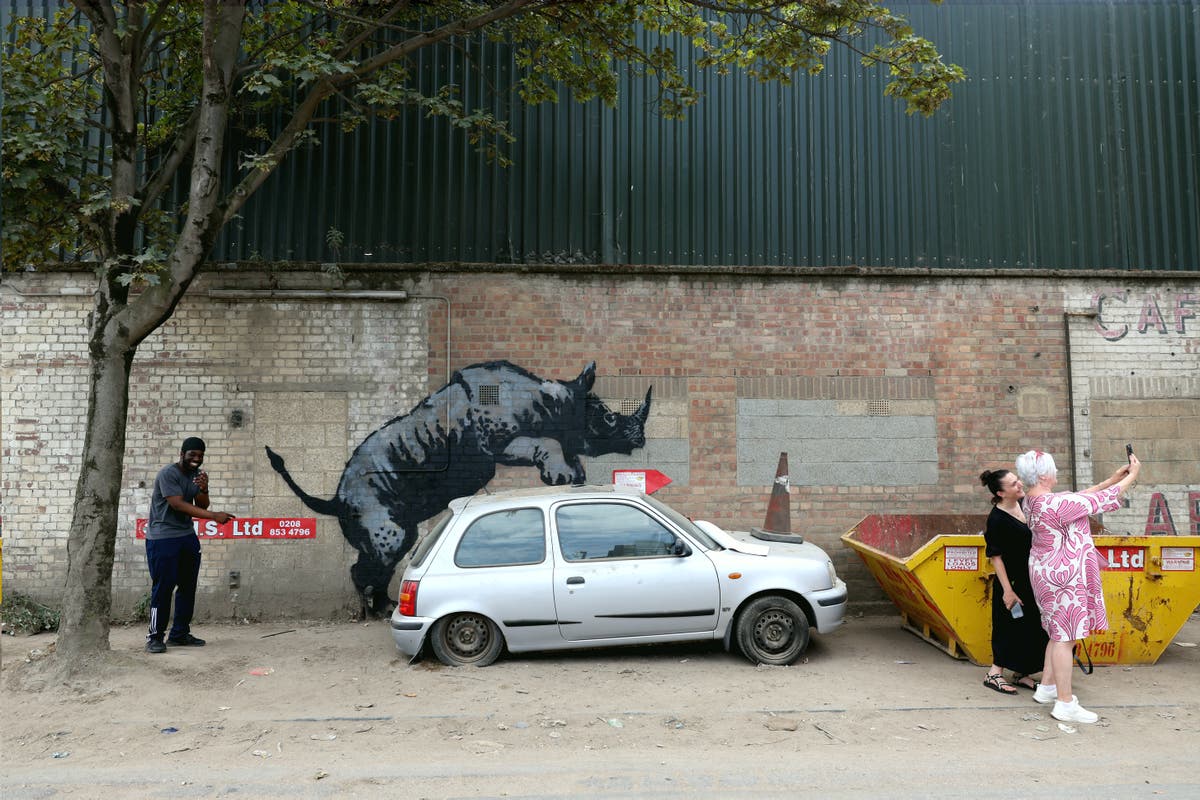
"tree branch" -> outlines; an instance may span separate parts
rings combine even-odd
[[[420,33],[400,43],[361,63],[351,76],[339,76],[334,80],[338,83],[349,83],[366,75],[374,73],[383,67],[411,53],[449,38],[470,33],[495,22],[515,16],[526,7],[542,4],[537,0],[511,0],[490,11],[468,20],[458,20],[426,33]]]
[[[220,180],[229,104],[245,14],[245,0],[211,0],[205,4],[202,53],[203,75],[194,142],[187,216],[168,260],[168,280],[147,289],[138,299],[138,303],[128,305],[119,313],[117,322],[128,327],[132,342],[137,343],[167,320],[195,277],[224,223],[220,200]]]
[[[137,36],[137,50],[140,56],[137,62],[133,66],[136,74],[140,74],[144,66],[146,56],[151,49],[149,40],[156,32],[162,20],[168,12],[172,4],[172,0],[160,0],[149,21]]]
[[[172,143],[171,149],[155,171],[148,178],[137,196],[142,208],[148,208],[153,206],[170,185],[176,173],[185,162],[188,155],[194,147],[196,131],[199,123],[200,114],[198,105],[193,110]]]
[[[320,80],[316,84],[298,105],[291,118],[269,147],[265,155],[267,164],[253,168],[228,195],[225,202],[224,223],[231,221],[249,198],[270,176],[294,146],[300,135],[310,123],[321,103],[338,89],[353,84],[368,75],[423,48],[456,36],[467,34],[500,20],[515,16],[528,7],[539,4],[539,0],[511,0],[485,13],[466,20],[457,20],[434,30],[416,35],[361,63],[354,72],[343,75],[330,76]]]

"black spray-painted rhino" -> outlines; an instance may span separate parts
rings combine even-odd
[[[272,466],[309,508],[318,513],[338,517],[344,536],[360,553],[350,573],[368,612],[379,614],[389,611],[388,586],[398,563],[416,542],[419,523],[440,513],[452,499],[475,494],[495,476],[496,464],[537,467],[544,484],[582,484],[587,476],[579,457],[619,453],[628,455],[645,444],[644,428],[651,404],[651,389],[634,415],[616,414],[590,392],[595,380],[595,362],[590,363],[576,379],[568,382],[542,379],[511,363],[500,361],[469,366],[455,373],[446,385],[420,402],[410,413],[391,420],[372,433],[358,446],[346,465],[335,496],[328,500],[311,497],[294,482],[279,454],[265,448]]]

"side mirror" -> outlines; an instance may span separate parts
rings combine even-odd
[[[672,553],[678,557],[684,557],[692,555],[692,550],[688,544],[683,539],[676,537]]]

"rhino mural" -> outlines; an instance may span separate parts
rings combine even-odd
[[[407,414],[392,419],[364,439],[347,462],[333,499],[309,496],[291,477],[281,456],[266,447],[269,462],[295,494],[314,512],[336,517],[346,539],[360,554],[350,573],[367,613],[382,614],[391,611],[387,590],[398,563],[415,544],[419,524],[444,510],[452,499],[477,493],[495,476],[496,464],[537,467],[542,481],[548,485],[581,484],[587,479],[581,457],[631,453],[645,445],[644,429],[651,405],[651,387],[639,408],[629,416],[612,411],[590,391],[595,381],[595,362],[588,364],[577,378],[568,382],[543,379],[505,360],[472,365],[455,372],[447,384],[423,400]]]

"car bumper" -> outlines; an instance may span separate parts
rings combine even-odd
[[[433,619],[393,615],[390,620],[390,625],[392,636],[400,652],[411,658],[415,657],[420,651],[426,635],[433,622]]]
[[[848,596],[846,584],[839,577],[832,588],[805,594],[815,617],[817,632],[824,634],[840,627],[844,620]]]

